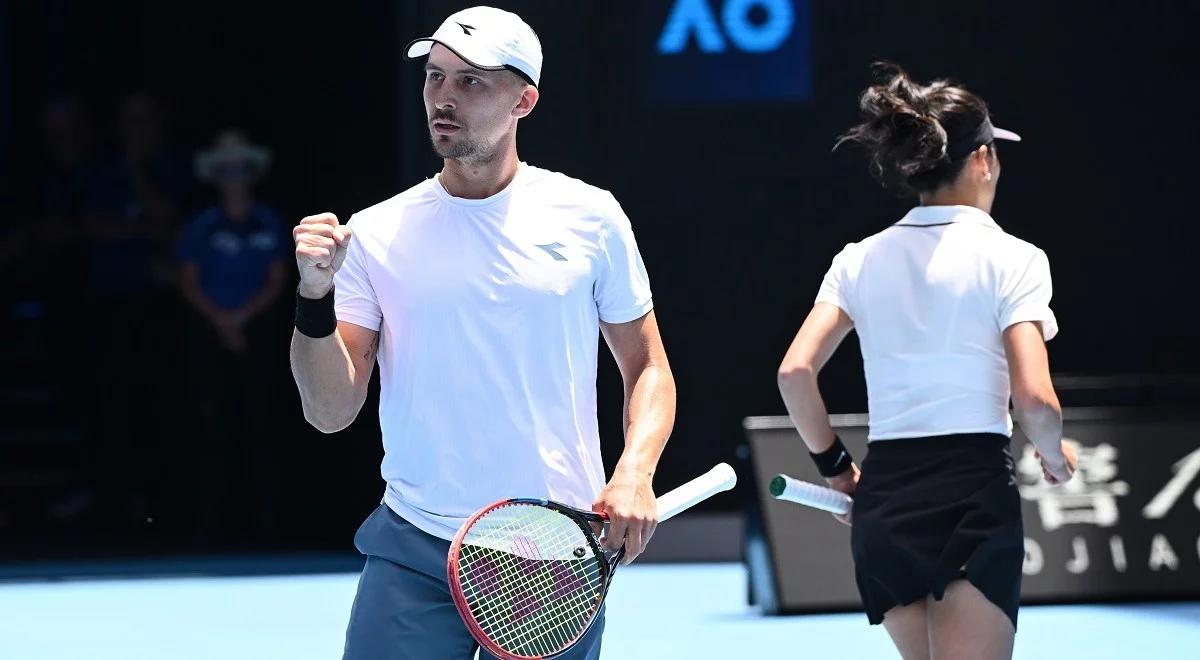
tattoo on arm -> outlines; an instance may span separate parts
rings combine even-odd
[[[372,359],[378,347],[379,341],[379,337],[380,336],[376,335],[375,339],[369,344],[363,356],[364,358],[368,360]]]

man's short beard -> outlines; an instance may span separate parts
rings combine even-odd
[[[440,142],[437,136],[431,136],[433,150],[440,158],[475,164],[485,164],[496,160],[496,152],[480,140],[466,139],[456,142]]]

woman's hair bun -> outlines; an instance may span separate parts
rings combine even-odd
[[[875,82],[864,90],[858,99],[862,120],[840,137],[834,148],[847,141],[858,143],[867,151],[872,174],[887,187],[908,194],[915,194],[934,189],[957,176],[962,164],[952,162],[947,155],[950,133],[965,126],[977,126],[987,115],[987,106],[979,97],[947,80],[937,80],[927,85],[916,83],[898,64],[878,62],[871,66]]]

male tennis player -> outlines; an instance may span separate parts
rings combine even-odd
[[[387,484],[382,503],[358,530],[354,543],[366,558],[347,632],[345,658],[469,658],[477,647],[456,613],[446,580],[448,542],[471,513],[496,499],[536,496],[609,514],[609,543],[637,557],[654,532],[657,512],[651,479],[674,420],[675,388],[653,312],[647,275],[627,218],[612,194],[563,175],[520,162],[516,147],[517,124],[537,106],[542,55],[537,35],[517,15],[484,6],[452,14],[431,37],[411,42],[405,58],[425,61],[424,100],[434,149],[444,160],[440,174],[355,215],[345,227],[329,212],[304,218],[294,231],[300,278],[291,361],[307,421],[326,433],[348,427],[363,405],[375,360],[381,371],[380,419],[385,453],[381,472]],[[602,332],[625,382],[625,449],[610,480],[605,485],[596,420],[597,344]],[[563,658],[598,658],[603,620]]]

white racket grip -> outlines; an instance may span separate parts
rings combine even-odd
[[[692,507],[702,501],[718,493],[732,489],[736,485],[737,478],[734,470],[728,463],[720,463],[705,474],[692,480],[657,498],[658,521],[662,522]]]
[[[835,514],[843,515],[851,511],[853,501],[851,497],[839,491],[792,478],[786,475],[781,474],[774,477],[770,484],[770,493],[778,499],[785,500],[805,505]]]

